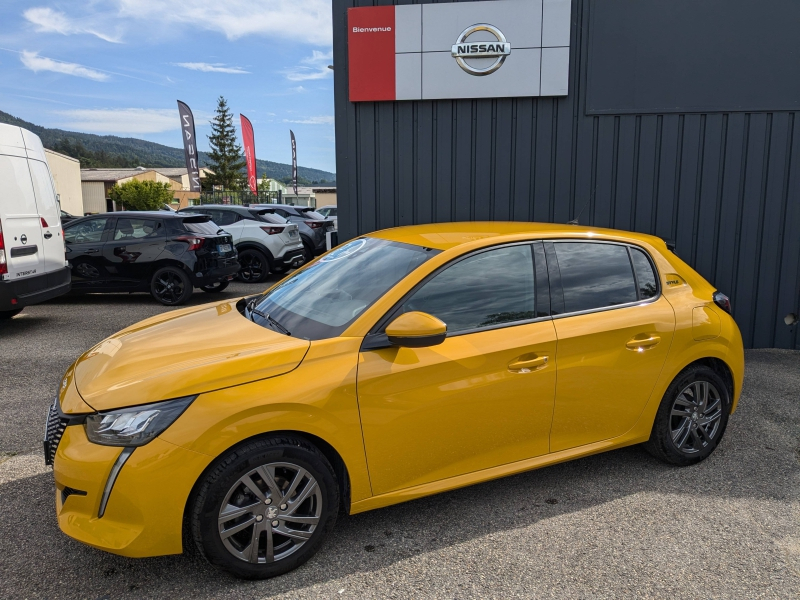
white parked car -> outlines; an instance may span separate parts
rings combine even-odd
[[[336,228],[338,231],[337,205],[327,205],[316,209],[316,211],[325,217],[325,218],[333,220]]]
[[[16,126],[0,124],[0,319],[12,318],[26,306],[42,302],[69,292],[71,288],[70,271],[67,264],[57,196],[42,144],[39,137],[29,131]]]
[[[233,205],[202,205],[183,209],[179,212],[191,212],[209,215],[214,223],[229,233],[238,252],[238,259],[241,266],[238,276],[241,281],[252,283],[259,283],[265,280],[270,273],[285,273],[288,269],[301,266],[304,262],[302,242],[297,225],[274,213],[274,208],[256,208]]]

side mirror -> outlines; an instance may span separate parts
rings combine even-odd
[[[389,341],[393,346],[416,348],[434,346],[442,343],[446,337],[446,324],[438,318],[426,313],[414,311],[400,315],[387,326],[385,331]]]

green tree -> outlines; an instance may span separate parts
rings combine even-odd
[[[243,154],[242,147],[238,144],[232,114],[224,97],[219,96],[215,118],[210,122],[212,133],[208,137],[211,150],[208,154],[212,162],[207,167],[214,173],[207,178],[209,184],[220,186],[227,190],[241,190],[244,177],[241,170],[246,166]]]
[[[154,181],[140,181],[135,179],[124,183],[114,185],[109,194],[110,198],[119,205],[120,204],[127,210],[160,210],[165,203],[169,204],[173,198],[173,192],[168,184]]]

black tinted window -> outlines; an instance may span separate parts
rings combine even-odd
[[[279,224],[284,224],[288,223],[288,220],[281,216],[275,213],[260,213],[256,210],[254,211],[250,211],[254,216],[255,219],[270,223]]]
[[[619,245],[583,242],[560,242],[554,244],[556,252],[563,290],[565,312],[573,312],[613,306],[637,301],[637,294],[627,247]]]
[[[640,298],[645,299],[654,297],[657,293],[657,280],[651,263],[643,251],[635,248],[631,248],[631,254],[639,288]]]
[[[531,248],[527,245],[500,248],[484,252],[465,259],[445,269],[423,285],[403,306],[403,312],[420,311],[434,315],[446,323],[448,333],[462,331],[535,318],[533,262]]]
[[[326,217],[319,213],[315,211],[304,211],[303,216],[308,219],[320,220],[324,220]]]
[[[234,211],[219,210],[214,211],[210,211],[213,220],[217,225],[222,226],[233,224],[237,221],[237,215]]]
[[[160,222],[154,220],[144,219],[139,219],[119,218],[117,224],[113,239],[116,241],[131,241],[140,239],[161,237],[164,233]]]
[[[212,221],[202,222],[184,222],[182,224],[184,229],[192,233],[213,235],[216,234],[219,229],[218,225]]]
[[[83,243],[97,243],[102,241],[102,237],[108,218],[97,218],[79,222],[73,225],[69,225],[64,228],[64,236],[66,244]]]

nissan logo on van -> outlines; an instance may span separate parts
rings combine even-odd
[[[20,238],[21,243],[24,245],[27,243],[27,236],[24,234],[22,234]]]

